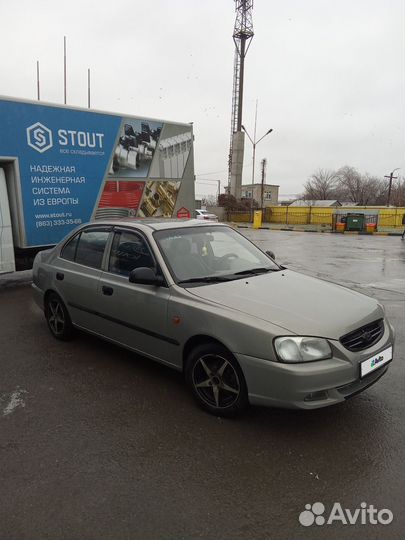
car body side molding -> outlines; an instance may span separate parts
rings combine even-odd
[[[137,326],[131,324],[127,322],[93,310],[84,307],[78,304],[69,302],[68,306],[78,309],[99,317],[103,318],[107,320],[134,330],[169,343],[173,345],[180,346],[180,343],[176,340],[171,338]]]

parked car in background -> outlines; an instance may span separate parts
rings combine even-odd
[[[33,272],[33,290],[36,301],[43,310],[50,330],[56,339],[69,339],[75,326],[183,372],[194,397],[203,408],[216,415],[231,416],[242,412],[249,404],[310,409],[336,404],[372,385],[386,372],[393,357],[394,333],[381,305],[374,299],[343,287],[292,271],[277,264],[271,252],[264,252],[237,231],[227,225],[190,220],[161,220],[102,220],[81,226],[51,250],[40,252],[35,258]]]
[[[210,213],[206,210],[201,209],[197,209],[195,210],[196,216],[196,218],[200,220],[204,220],[209,221],[218,222],[218,218],[215,214],[211,213]]]

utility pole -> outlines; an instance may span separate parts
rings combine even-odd
[[[388,190],[387,205],[385,206],[389,207],[390,203],[391,196],[392,184],[393,179],[397,179],[399,177],[395,177],[393,176],[395,172],[401,168],[395,168],[388,176],[386,175],[383,177],[389,179],[389,188]]]
[[[252,18],[253,0],[235,0],[236,18],[234,28],[233,38],[235,45],[234,70],[232,101],[231,132],[230,147],[228,165],[228,192],[236,198],[240,200],[242,177],[244,146],[244,133],[241,131],[242,127],[242,113],[243,99],[244,77],[244,61],[254,34]]]
[[[261,208],[263,212],[264,206],[264,189],[266,172],[266,168],[267,162],[266,158],[263,158],[261,162]]]

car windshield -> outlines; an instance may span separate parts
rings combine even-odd
[[[217,227],[191,227],[174,229],[154,232],[154,236],[161,252],[176,282],[180,284],[188,283],[197,285],[221,282],[280,270],[279,266],[247,239],[230,227],[224,226]]]

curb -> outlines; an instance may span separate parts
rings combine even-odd
[[[32,269],[27,271],[21,271],[9,273],[1,274],[0,277],[0,290],[7,288],[19,286],[24,286],[29,285],[32,281]]]
[[[293,228],[283,227],[270,227],[262,226],[257,228],[258,230],[279,231],[305,232],[308,233],[321,233],[353,235],[378,236],[402,236],[402,232],[383,232],[378,231],[374,232],[360,231],[341,231],[326,230],[304,229]],[[248,225],[240,225],[236,223],[231,224],[237,228],[249,229],[249,228],[253,229],[253,227]]]

